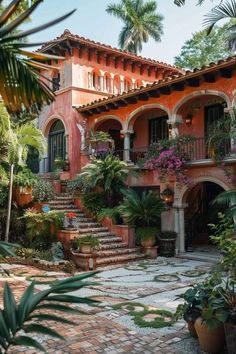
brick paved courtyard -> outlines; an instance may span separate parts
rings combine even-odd
[[[119,353],[141,353],[170,354],[201,353],[196,340],[189,337],[184,321],[162,328],[155,328],[153,321],[156,316],[155,311],[159,309],[174,312],[176,307],[180,303],[175,296],[185,291],[188,286],[208,276],[212,265],[205,262],[185,260],[174,258],[166,259],[158,257],[156,261],[145,261],[103,270],[92,279],[99,283],[73,293],[82,296],[88,296],[101,301],[98,306],[90,307],[86,305],[80,305],[81,315],[66,315],[67,318],[74,321],[75,325],[53,324],[53,328],[66,337],[65,341],[54,339],[44,336],[36,337],[46,348],[48,353],[64,354],[68,353],[87,353],[91,354],[100,353],[114,354]],[[67,274],[41,271],[35,268],[15,265],[5,267],[10,268],[12,276],[8,279],[17,297],[22,293],[26,285],[31,279],[35,278],[37,282],[37,289],[41,290],[47,287],[47,281],[64,278]],[[12,354],[38,353],[35,349],[15,347],[8,352]],[[144,307],[151,312],[143,316],[143,326],[136,322],[135,313],[143,311]],[[133,305],[134,315],[127,303]],[[1,277],[1,286],[6,278]]]

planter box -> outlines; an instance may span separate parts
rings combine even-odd
[[[118,236],[122,238],[122,242],[126,243],[130,249],[135,247],[135,230],[134,226],[126,225],[113,225],[111,229],[111,231],[115,233]]]
[[[77,231],[63,230],[59,230],[57,233],[57,237],[58,241],[60,241],[63,245],[65,250],[68,251],[71,247],[71,241],[75,238],[79,236],[79,232]]]
[[[96,269],[96,255],[95,253],[89,254],[83,254],[79,252],[71,251],[71,257],[77,267],[85,271],[94,270]]]

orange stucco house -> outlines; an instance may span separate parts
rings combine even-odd
[[[127,183],[138,190],[157,190],[161,192],[167,188],[174,191],[174,203],[167,212],[163,213],[162,222],[162,229],[175,230],[178,234],[177,251],[184,252],[186,229],[197,225],[199,215],[206,215],[210,209],[210,201],[221,191],[233,188],[232,180],[227,177],[224,168],[217,166],[207,151],[206,144],[212,122],[217,121],[226,111],[230,112],[236,101],[236,60],[235,56],[196,70],[187,72],[167,64],[138,56],[124,51],[74,35],[67,30],[60,36],[45,45],[38,51],[63,56],[65,60],[51,61],[52,70],[43,73],[55,92],[56,98],[52,104],[44,108],[39,119],[39,126],[48,140],[48,150],[46,156],[40,163],[40,173],[44,174],[52,171],[55,158],[68,159],[70,164],[69,171],[62,173],[61,178],[72,179],[89,160],[90,151],[86,143],[86,136],[90,130],[108,132],[114,140],[114,154],[125,160],[134,168],[140,158],[144,157],[150,145],[167,138],[171,139],[183,135],[191,135],[195,137],[190,147],[186,145],[190,157],[185,167],[188,175],[192,181],[191,185],[182,185],[173,180],[161,182],[156,171],[142,169],[137,177],[132,177]],[[224,147],[227,151],[225,165],[231,172],[231,178],[234,174],[236,158],[234,142],[228,139]],[[205,224],[199,232],[204,243],[207,231]]]

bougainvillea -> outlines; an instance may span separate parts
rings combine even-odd
[[[144,163],[144,168],[151,170],[158,170],[160,180],[165,181],[166,178],[175,176],[177,183],[186,184],[190,184],[190,180],[186,173],[184,168],[185,160],[175,145],[174,145],[160,152],[158,156],[149,159]]]

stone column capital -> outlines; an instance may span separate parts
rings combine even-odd
[[[134,133],[134,130],[132,129],[129,129],[125,130],[121,130],[120,133],[124,135],[129,135]]]

